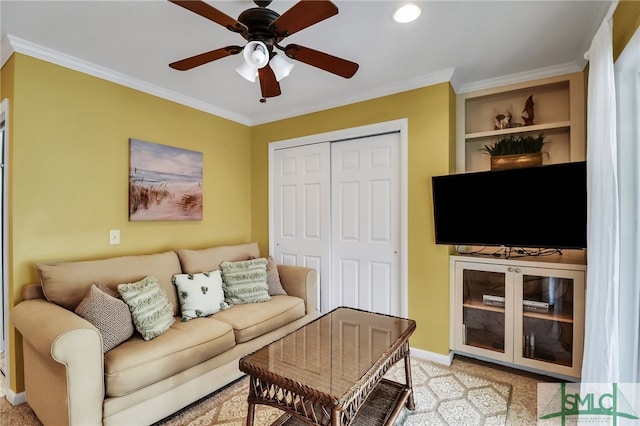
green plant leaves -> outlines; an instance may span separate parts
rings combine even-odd
[[[502,138],[495,142],[492,146],[486,145],[481,149],[481,151],[491,156],[513,155],[518,154],[534,153],[541,152],[544,144],[545,144],[545,137],[541,132],[538,136],[526,135],[510,135]]]

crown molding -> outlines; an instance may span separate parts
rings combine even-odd
[[[13,52],[20,53],[64,67],[112,82],[183,105],[215,115],[245,125],[251,125],[251,121],[246,117],[227,110],[178,93],[93,63],[53,50],[8,34],[2,42],[2,65],[6,62]]]
[[[464,93],[561,75],[581,71],[585,68],[586,60],[581,64],[574,62],[468,83],[456,84],[455,68],[450,68],[409,80],[405,80],[358,93],[352,96],[337,98],[325,103],[304,108],[266,115],[254,120],[247,117],[199,100],[132,77],[110,69],[36,44],[8,34],[0,43],[0,55],[1,67],[5,64],[14,52],[20,53],[131,88],[149,94],[248,126],[263,124],[382,97],[445,82],[450,82],[456,94]]]
[[[1,48],[1,57],[3,65],[14,52],[20,53],[112,82],[146,93],[249,126],[257,125],[311,113],[394,94],[431,85],[450,81],[455,69],[451,68],[425,75],[415,79],[402,81],[359,93],[353,96],[335,99],[329,102],[302,109],[293,110],[263,116],[257,120],[252,120],[246,117],[216,106],[143,81],[110,69],[42,46],[8,34],[2,41]]]
[[[308,108],[268,115],[266,115],[257,120],[252,121],[252,125],[258,125],[293,117],[312,113],[356,103],[420,88],[432,85],[450,81],[454,73],[455,68],[449,68],[444,70],[429,74],[410,80],[400,81],[390,85],[380,87],[370,90],[361,92],[353,96],[334,99],[330,102],[322,104],[318,104]]]
[[[457,94],[465,93],[520,83],[572,73],[582,71],[587,61],[581,65],[576,62],[571,62],[554,66],[547,67],[529,71],[507,75],[495,78],[462,84],[458,86],[452,84]]]
[[[4,67],[4,66],[14,52],[8,37],[6,37],[1,41],[0,46],[0,68]]]

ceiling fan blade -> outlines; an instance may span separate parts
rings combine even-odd
[[[188,70],[207,63],[241,52],[243,48],[240,46],[229,46],[200,54],[169,64],[171,68],[182,71]]]
[[[258,70],[258,74],[263,98],[279,96],[281,92],[280,86],[271,67],[267,64],[266,66]]]
[[[288,36],[337,14],[338,10],[337,6],[328,0],[301,0],[285,12],[270,24],[269,28],[274,31],[281,38]]]
[[[289,44],[284,49],[285,54],[291,58],[308,64],[345,78],[350,78],[355,74],[359,67],[357,63],[350,61],[322,52],[295,44]]]
[[[248,31],[247,27],[243,24],[205,2],[201,0],[169,0],[169,1],[195,13],[221,25],[234,32],[243,33],[247,33]]]

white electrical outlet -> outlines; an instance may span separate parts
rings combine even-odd
[[[111,245],[116,245],[120,244],[120,231],[118,230],[110,230],[109,237],[110,246]]]

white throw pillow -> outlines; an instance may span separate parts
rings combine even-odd
[[[174,275],[172,280],[178,291],[178,296],[180,301],[182,321],[187,321],[195,318],[207,316],[220,311],[228,307],[225,302],[220,271],[216,271],[193,274],[178,274]]]

